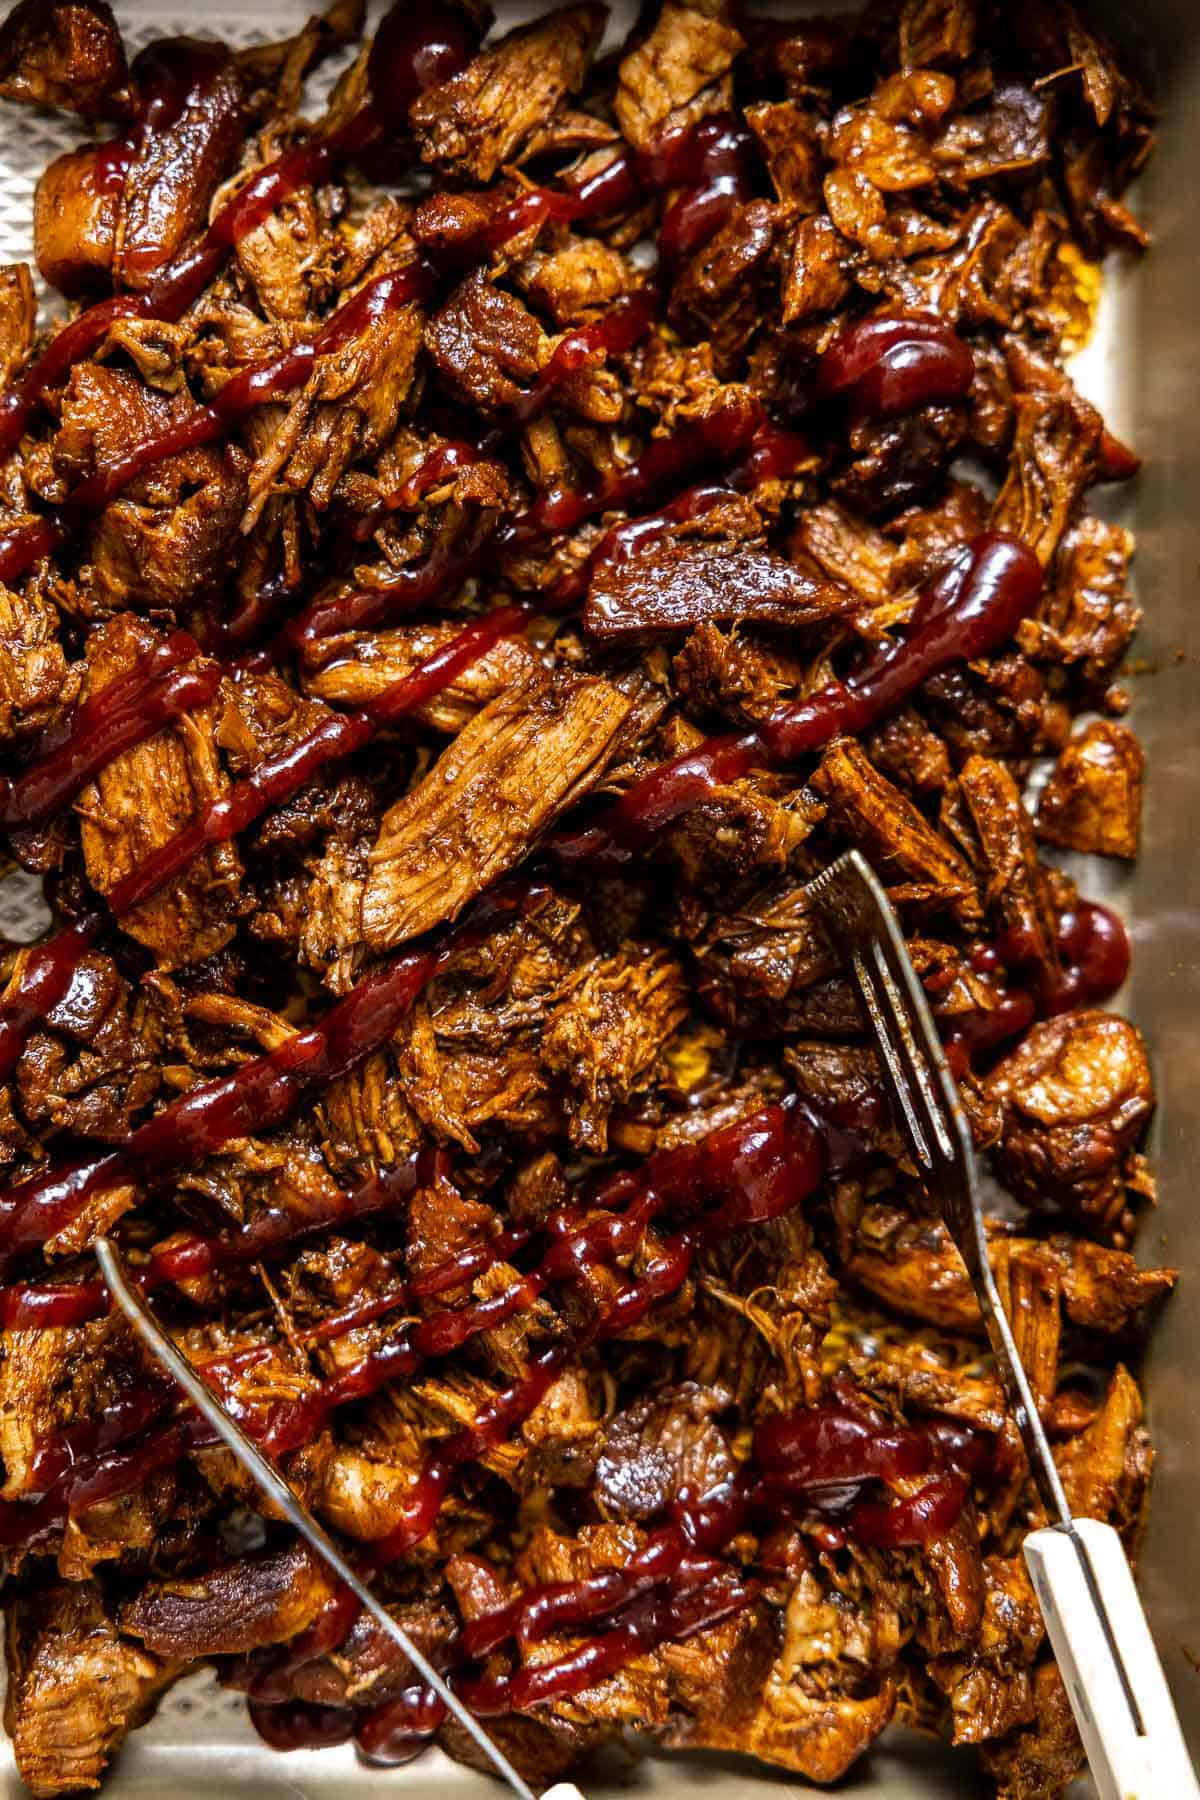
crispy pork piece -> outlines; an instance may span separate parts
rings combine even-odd
[[[875,769],[855,740],[845,739],[837,741],[825,754],[813,782],[850,838],[876,860],[885,878],[893,885],[893,898],[926,906],[947,907],[968,927],[981,918],[979,891],[969,867],[959,851],[929,825],[917,808]]]
[[[1128,586],[1128,572],[1133,549],[1133,537],[1125,528],[1086,514],[1071,525],[1062,540],[1038,613],[1019,627],[1019,640],[1028,654],[1078,665],[1086,681],[1100,684],[1109,678],[1121,661],[1141,617]]]
[[[892,591],[896,552],[887,537],[862,520],[856,519],[833,500],[805,508],[800,514],[790,544],[793,555],[802,554],[816,563],[831,580],[844,585],[872,606],[883,603]]]
[[[467,901],[514,865],[561,812],[599,779],[633,703],[607,680],[570,674],[565,669],[549,675],[539,670],[495,699],[471,720],[425,779],[387,812],[356,896],[346,898],[339,917],[330,917],[321,874],[317,876],[307,939],[319,951],[324,943],[341,952],[361,943],[376,951],[391,948],[458,914]]]
[[[805,692],[808,670],[797,654],[790,653],[778,635],[767,631],[752,633],[736,627],[725,633],[714,623],[697,625],[671,663],[675,684],[690,716],[713,716],[751,727],[770,717],[781,706]]]
[[[81,694],[84,672],[81,663],[68,664],[60,637],[60,620],[54,605],[40,593],[37,584],[27,583],[17,590],[0,586],[0,739],[8,743],[25,739],[57,722]]]
[[[765,201],[758,200],[734,208],[712,236],[685,263],[675,279],[667,309],[667,318],[687,341],[704,340],[712,345],[714,368],[720,377],[731,379],[743,365],[749,345],[762,324],[761,291],[769,276],[772,255],[781,220],[780,209]]]
[[[163,89],[176,97],[148,132],[141,133],[125,173],[113,267],[114,283],[141,291],[206,220],[216,186],[235,168],[245,130],[243,81],[234,62],[223,45],[187,39],[155,41],[136,57],[132,72],[134,84],[154,92]]]
[[[1142,1037],[1131,1023],[1113,1014],[1095,1009],[1058,1016],[1033,1026],[1023,1041],[986,1077],[985,1090],[1005,1107],[1005,1121],[998,1153],[1002,1173],[1022,1202],[1033,1207],[1056,1206],[1096,1228],[1122,1229],[1131,1159],[1153,1107],[1151,1078]]]
[[[183,1662],[217,1654],[237,1654],[287,1640],[310,1626],[333,1594],[335,1583],[319,1559],[304,1544],[297,1543],[287,1549],[246,1555],[191,1580],[153,1580],[121,1611],[121,1630],[140,1640],[155,1657]]]
[[[423,316],[416,306],[373,311],[358,336],[318,359],[305,385],[291,403],[283,420],[261,446],[248,478],[249,505],[241,526],[249,531],[280,486],[305,494],[315,508],[326,509],[344,472],[359,455],[377,452],[392,436],[412,386],[422,340]]]
[[[986,1600],[976,1644],[929,1660],[929,1673],[945,1694],[951,1710],[954,1743],[978,1743],[992,1741],[1034,1721],[1036,1712],[1031,1672],[1045,1635],[1040,1608],[1022,1558],[994,1556],[985,1558]]]
[[[1050,1658],[1037,1664],[1032,1681],[1033,1720],[994,1745],[984,1745],[983,1764],[996,1783],[997,1800],[1050,1800],[1064,1793],[1085,1767],[1085,1757],[1075,1724],[1070,1702],[1056,1663]]]
[[[1108,720],[1093,720],[1063,748],[1039,799],[1036,829],[1041,840],[1072,849],[1133,860],[1137,855],[1145,758],[1136,737],[1126,726]]]
[[[606,1519],[654,1520],[685,1494],[716,1493],[734,1477],[737,1467],[729,1442],[716,1419],[732,1400],[728,1391],[688,1382],[679,1387],[663,1389],[616,1415],[607,1426],[595,1470],[593,1494]]]
[[[69,297],[106,293],[110,289],[120,210],[120,192],[107,177],[103,148],[89,144],[55,158],[40,175],[34,197],[33,238],[35,262],[45,281]]]
[[[778,200],[803,213],[814,213],[820,206],[822,161],[818,129],[819,115],[794,100],[763,102],[745,108],[745,119],[758,138]]]
[[[514,406],[551,354],[550,340],[524,303],[491,280],[485,270],[477,269],[459,286],[425,327],[425,343],[440,377],[456,398],[488,414],[502,412]]]
[[[1034,962],[1047,980],[1054,981],[1061,971],[1056,939],[1057,921],[1045,876],[1038,862],[1033,825],[1018,787],[1007,767],[997,759],[972,756],[961,769],[957,784],[979,841],[985,873],[984,905],[999,918],[1010,942],[1019,945],[1019,960]]]
[[[572,236],[559,248],[538,251],[516,267],[512,276],[534,304],[546,312],[560,328],[596,317],[639,285],[641,277],[632,263],[619,251],[598,238]]]
[[[645,150],[669,130],[681,128],[724,106],[720,85],[745,43],[722,4],[681,4],[676,0],[665,0],[649,33],[621,60],[614,109],[624,137],[636,150]]]
[[[1070,524],[1079,499],[1097,477],[1103,424],[1098,414],[1064,378],[1056,386],[1014,395],[1015,431],[1006,479],[993,507],[992,528],[1015,533],[1034,549],[1043,565],[1048,568]]]
[[[89,878],[104,893],[189,822],[199,808],[225,794],[229,785],[216,750],[216,704],[195,711],[112,760],[77,801],[82,845]],[[204,852],[193,865],[125,918],[124,927],[154,952],[160,967],[168,970],[211,954],[229,941],[236,927],[230,903],[240,888],[241,861],[233,844],[219,844]],[[89,694],[97,694],[140,660],[156,641],[156,633],[126,612],[94,630],[88,641]]]
[[[508,33],[451,78],[426,90],[410,109],[409,120],[423,161],[457,177],[485,184],[533,140],[539,139],[566,97],[580,91],[604,27],[604,8],[596,3],[569,5]]]
[[[127,71],[123,43],[107,0],[19,0],[0,27],[0,97],[52,107],[94,118],[120,116],[128,106]]]
[[[37,306],[29,265],[23,262],[0,265],[0,379],[6,387],[20,369],[34,346]]]
[[[31,1571],[6,1608],[9,1682],[4,1717],[21,1777],[37,1800],[98,1787],[108,1762],[128,1731],[146,1718],[160,1694],[178,1672],[178,1662],[158,1658],[118,1631],[96,1581],[57,1581]]]
[[[782,320],[785,325],[793,325],[822,314],[832,312],[852,290],[849,267],[853,259],[852,247],[826,215],[814,214],[800,220],[793,236],[783,295]]]
[[[742,619],[801,628],[843,615],[859,607],[858,597],[841,583],[809,574],[765,546],[762,519],[750,502],[734,498],[691,520],[670,522],[645,545],[635,544],[632,555],[601,556],[593,573],[584,612],[584,628],[597,640],[635,640],[715,622]]]
[[[1055,1449],[1055,1457],[1072,1511],[1078,1515],[1099,1518],[1113,1524],[1121,1533],[1131,1553],[1136,1549],[1147,1501],[1153,1456],[1149,1435],[1144,1426],[1142,1402],[1135,1382],[1123,1366],[1117,1365],[1099,1414],[1085,1429]]]

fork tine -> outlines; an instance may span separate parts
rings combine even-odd
[[[934,1155],[915,1102],[911,1077],[901,1053],[902,1034],[888,1029],[888,1022],[892,1012],[892,1002],[879,975],[863,952],[856,949],[851,952],[851,962],[875,1042],[882,1076],[889,1093],[895,1115],[919,1168],[927,1175],[933,1170]]]

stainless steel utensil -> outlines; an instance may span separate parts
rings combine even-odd
[[[120,1253],[110,1239],[100,1237],[94,1249],[107,1289],[154,1357],[166,1369],[265,1495],[315,1550],[338,1580],[351,1590],[367,1612],[405,1654],[423,1680],[430,1685],[483,1752],[495,1771],[522,1800],[536,1800],[533,1791],[411,1638],[378,1601],[322,1527],[269,1460],[250,1439],[153,1317],[144,1299],[128,1279]],[[562,1782],[543,1793],[542,1800],[584,1800],[577,1787]]]
[[[1183,1800],[1200,1795],[1164,1675],[1120,1540],[1111,1526],[1095,1520],[1073,1518],[989,1262],[976,1162],[969,1127],[930,1012],[887,895],[864,856],[851,850],[813,881],[808,889],[857,984],[894,1114],[924,1186],[967,1267],[1049,1523],[1026,1538],[1023,1551],[1102,1800]]]

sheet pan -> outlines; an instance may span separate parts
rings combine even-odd
[[[1141,5],[1105,7],[1110,30],[1142,56],[1164,109],[1164,127],[1137,204],[1157,240],[1148,259],[1111,261],[1095,333],[1074,367],[1077,382],[1147,461],[1143,476],[1110,504],[1139,533],[1138,586],[1146,616],[1127,683],[1150,766],[1142,859],[1131,875],[1116,876],[1090,862],[1076,870],[1086,891],[1127,913],[1136,943],[1133,976],[1123,1003],[1151,1041],[1159,1098],[1153,1147],[1161,1185],[1160,1210],[1145,1223],[1139,1251],[1145,1260],[1176,1262],[1184,1272],[1182,1290],[1161,1321],[1148,1362],[1150,1418],[1158,1450],[1151,1523],[1142,1564],[1143,1590],[1194,1755],[1200,1758],[1200,1112],[1200,362],[1195,325],[1200,307],[1200,9],[1195,0],[1142,0]],[[404,1771],[369,1770],[347,1748],[279,1755],[257,1740],[241,1701],[203,1673],[174,1687],[149,1725],[132,1734],[105,1787],[112,1800],[218,1800],[234,1792],[258,1800],[362,1800],[384,1794],[433,1800],[480,1800],[501,1790],[434,1752]],[[727,1756],[646,1757],[616,1752],[587,1784],[588,1795],[670,1800],[692,1791],[710,1800],[752,1800],[808,1790],[794,1779]],[[843,1800],[949,1800],[986,1791],[971,1758],[894,1729],[836,1791]],[[33,187],[48,159],[80,138],[73,124],[48,114],[5,109],[0,118],[0,259],[29,257]],[[115,6],[130,45],[169,33],[213,34],[239,46],[295,29],[309,12],[302,0],[247,0],[241,5],[131,0]],[[19,874],[0,884],[0,928],[21,939],[36,937],[46,918],[36,884]],[[544,9],[542,0],[495,0],[500,23],[513,24]],[[0,1739],[0,1795],[14,1800],[26,1793]],[[628,0],[612,6],[614,35],[633,14]],[[1089,1800],[1086,1780],[1071,1800]],[[820,0],[808,10],[841,10]]]

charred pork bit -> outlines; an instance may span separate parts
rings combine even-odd
[[[20,0],[0,27],[0,94],[5,98],[61,108],[90,118],[120,116],[128,103],[127,74],[124,46],[107,0]]]

